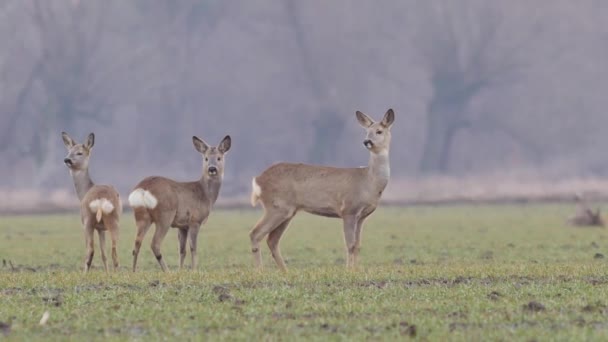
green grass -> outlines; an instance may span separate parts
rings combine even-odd
[[[122,270],[107,275],[100,270],[99,251],[95,254],[93,271],[84,276],[80,270],[84,255],[84,240],[77,216],[4,217],[0,221],[0,258],[8,262],[0,270],[0,321],[12,323],[9,340],[401,340],[414,335],[419,340],[608,340],[608,259],[594,258],[597,253],[608,254],[608,232],[604,229],[566,227],[563,219],[572,211],[570,207],[555,205],[487,206],[380,208],[364,226],[360,268],[354,271],[345,271],[341,221],[302,214],[297,216],[282,240],[282,251],[290,269],[288,274],[279,274],[264,244],[265,270],[260,273],[253,271],[248,232],[260,215],[258,211],[215,211],[199,236],[199,271],[177,271],[177,238],[174,229],[164,241],[163,254],[171,269],[167,274],[161,273],[149,247],[150,233],[140,254],[140,269],[136,274],[128,271],[134,234],[133,218],[128,212],[123,219],[119,252]],[[534,300],[546,308],[536,313],[523,307]],[[47,309],[51,317],[43,327],[37,323]]]

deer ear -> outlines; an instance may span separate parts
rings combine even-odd
[[[366,128],[370,127],[374,122],[372,119],[365,114],[359,111],[356,111],[356,117],[361,126],[362,126]]]
[[[87,149],[91,149],[94,145],[95,141],[95,137],[94,133],[90,133],[88,136],[84,145]]]
[[[65,132],[62,132],[61,134],[63,142],[66,148],[69,149],[75,145],[76,145],[75,141]]]
[[[392,125],[394,121],[395,117],[393,109],[388,109],[382,121],[381,120],[381,125],[387,128],[390,128]]]
[[[218,150],[223,154],[229,151],[231,147],[231,138],[228,134],[227,136],[225,136],[218,146]]]
[[[192,137],[195,149],[202,154],[203,154],[208,150],[209,146],[208,144],[201,139],[195,136]]]

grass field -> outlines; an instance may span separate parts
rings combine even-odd
[[[413,338],[432,341],[455,340],[608,340],[608,261],[600,255],[608,255],[608,234],[606,229],[567,227],[563,221],[573,208],[561,205],[532,205],[528,206],[477,206],[381,208],[368,221],[364,229],[360,268],[353,271],[345,271],[341,221],[302,214],[296,217],[282,242],[282,251],[290,269],[288,274],[279,274],[264,244],[265,269],[260,274],[252,269],[248,232],[260,215],[258,211],[215,211],[199,236],[200,269],[196,272],[177,270],[177,240],[175,230],[169,234],[163,245],[163,253],[172,271],[162,274],[149,248],[150,232],[140,255],[140,269],[136,274],[129,271],[134,233],[133,219],[130,213],[124,215],[119,248],[121,271],[107,275],[100,270],[99,251],[95,254],[93,271],[86,275],[80,273],[84,253],[84,240],[77,216],[4,217],[0,219],[0,259],[6,261],[0,269],[0,321],[10,323],[10,328],[0,329],[8,340],[389,340]],[[46,325],[40,327],[39,322],[44,311],[51,313]]]

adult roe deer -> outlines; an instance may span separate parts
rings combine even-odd
[[[197,269],[197,237],[201,225],[205,223],[218,197],[222,181],[224,169],[224,156],[231,146],[231,136],[226,136],[217,147],[212,147],[194,135],[193,142],[195,149],[203,155],[203,173],[200,180],[191,182],[178,182],[167,178],[155,176],[146,178],[137,184],[129,196],[129,204],[133,208],[137,227],[137,233],[133,253],[133,269],[135,273],[137,262],[138,254],[145,235],[152,223],[155,223],[155,231],[151,245],[152,250],[162,270],[167,272],[167,267],[162,257],[160,246],[170,227],[178,228],[178,236],[180,260],[179,265],[181,270],[186,254],[186,244],[188,237],[190,241],[191,261],[192,269]]]
[[[112,243],[112,258],[115,271],[119,266],[117,251],[117,244],[119,232],[119,219],[122,212],[122,205],[119,193],[110,185],[95,185],[89,175],[89,160],[95,140],[94,134],[90,133],[84,144],[78,144],[66,133],[62,131],[62,138],[68,152],[63,161],[68,168],[73,179],[77,195],[81,203],[81,220],[84,228],[86,248],[85,264],[84,268],[85,274],[90,268],[94,252],[94,230],[98,232],[101,255],[105,271],[108,272],[107,260],[105,252],[105,230],[110,232]]]
[[[270,167],[252,180],[251,205],[255,206],[261,200],[264,210],[264,215],[249,233],[256,267],[262,268],[260,242],[266,235],[268,246],[276,263],[281,270],[286,271],[286,266],[280,252],[279,245],[280,238],[287,228],[291,220],[299,210],[326,217],[342,218],[346,251],[346,267],[355,266],[359,252],[362,227],[365,220],[377,207],[380,198],[389,180],[390,175],[389,154],[391,135],[390,129],[394,121],[394,112],[389,108],[381,122],[377,123],[359,110],[356,114],[357,121],[366,129],[366,136],[363,143],[370,153],[369,166],[359,168],[338,168],[303,164],[279,163]]]

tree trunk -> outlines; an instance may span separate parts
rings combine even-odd
[[[313,163],[325,164],[334,162],[336,153],[334,142],[339,140],[344,129],[344,120],[337,115],[332,109],[327,108],[325,109],[321,109],[319,118],[313,123],[314,127],[314,138],[313,145],[310,151],[308,160]]]
[[[427,119],[427,131],[423,153],[420,165],[420,171],[427,173],[443,174],[448,172],[450,160],[452,143],[458,131],[466,126],[466,120],[462,119],[464,118],[462,106],[434,105],[435,101],[431,104]]]

